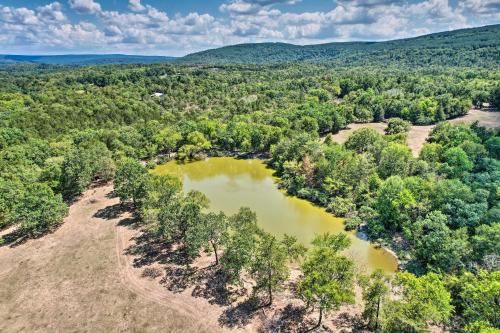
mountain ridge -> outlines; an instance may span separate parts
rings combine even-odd
[[[455,65],[462,65],[468,62],[499,62],[500,46],[500,24],[479,27],[462,29],[434,33],[415,37],[377,42],[369,41],[338,42],[306,45],[298,45],[279,42],[261,43],[248,43],[232,45],[198,52],[190,54],[176,60],[177,62],[195,64],[264,64],[281,62],[308,61],[328,61],[341,64],[364,65],[366,61],[380,63],[431,64],[451,63]]]

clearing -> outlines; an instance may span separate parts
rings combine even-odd
[[[447,120],[452,123],[470,123],[478,121],[480,125],[490,128],[500,127],[500,112],[479,110],[477,109],[471,109],[467,115],[458,118]],[[430,132],[435,125],[430,125],[426,126],[412,126],[408,134],[407,144],[408,144],[412,151],[414,156],[418,156]],[[372,128],[381,134],[384,134],[384,131],[387,126],[387,123],[354,123],[349,125],[346,129],[342,130],[337,133],[332,135],[332,140],[337,143],[341,144],[345,142],[351,133],[356,130],[362,128]]]

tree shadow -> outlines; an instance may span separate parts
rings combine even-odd
[[[307,330],[314,323],[308,323],[310,322],[304,318],[307,312],[305,307],[291,304],[289,304],[284,308],[275,312],[275,314],[265,323],[260,331],[263,332],[303,332]]]
[[[218,320],[219,324],[226,327],[233,328],[241,328],[249,324],[252,319],[257,316],[261,312],[257,310],[264,308],[263,307],[261,301],[254,297],[252,297],[234,306],[229,306],[221,315]]]
[[[35,235],[29,235],[24,233],[18,228],[14,229],[13,231],[9,232],[4,235],[0,237],[1,242],[0,243],[0,247],[8,246],[12,248],[19,246],[31,240],[40,238],[52,233],[56,231],[63,223],[62,222],[54,226]]]
[[[121,215],[127,212],[135,213],[135,212],[131,206],[131,205],[126,204],[119,203],[112,205],[110,205],[98,210],[94,215],[93,217],[107,220],[111,220],[119,218]]]
[[[332,321],[332,322],[341,332],[345,331],[354,332],[352,333],[359,332],[366,332],[364,322],[359,314],[351,314],[348,312],[342,312],[337,315]]]
[[[222,267],[213,265],[206,268],[198,270],[196,284],[192,292],[192,296],[197,297],[201,297],[207,299],[210,304],[216,304],[222,306],[231,305],[232,297],[236,295],[240,296],[246,292],[244,289],[231,292],[227,286],[228,277],[221,268]]]

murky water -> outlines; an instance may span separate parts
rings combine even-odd
[[[295,236],[307,246],[316,234],[327,232],[337,233],[344,232],[342,219],[334,217],[322,208],[315,206],[307,201],[287,195],[277,187],[276,179],[272,176],[273,172],[261,160],[242,160],[226,157],[221,157],[183,164],[172,161],[156,167],[153,172],[160,174],[170,173],[178,175],[183,181],[183,185],[185,192],[193,189],[203,192],[210,200],[210,209],[216,211],[222,210],[227,214],[232,214],[238,211],[239,207],[244,206],[251,208],[257,215],[259,225],[265,230],[277,235],[287,234]],[[352,240],[352,244],[347,254],[355,260],[359,270],[365,272],[380,268],[387,272],[395,272],[397,265],[396,258],[385,250],[376,248],[370,243],[358,237],[353,233],[348,233]]]

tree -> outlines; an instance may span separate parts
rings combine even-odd
[[[307,249],[304,245],[299,242],[295,236],[291,236],[287,234],[283,235],[282,243],[286,252],[287,252],[287,256],[290,261],[297,261],[304,256],[307,251]]]
[[[413,228],[415,229],[413,238],[416,238],[415,251],[415,257],[425,269],[441,272],[454,272],[464,267],[471,253],[470,246],[466,229],[451,230],[446,226],[447,217],[439,211],[433,211],[424,219],[416,222]]]
[[[413,159],[411,152],[408,146],[396,143],[392,143],[382,151],[378,169],[379,174],[383,178],[387,178],[391,176],[397,175],[402,176],[407,176],[410,172]]]
[[[481,263],[485,264],[484,259],[488,256],[492,256],[500,260],[500,222],[496,222],[491,225],[482,225],[478,226],[475,230],[475,234],[472,238],[471,241],[473,249],[473,253],[477,261]],[[499,265],[498,260],[496,266],[497,267],[485,267],[492,269],[500,269]]]
[[[363,318],[368,321],[368,327],[378,332],[379,326],[379,317],[382,304],[385,302],[389,292],[388,277],[384,275],[383,270],[377,270],[368,276],[361,276],[360,283],[363,289],[363,299],[364,303]]]
[[[396,118],[391,118],[389,119],[387,128],[385,129],[385,133],[389,135],[401,134],[405,134],[410,130],[411,124],[411,123],[400,118],[394,117]]]
[[[372,154],[377,161],[380,157],[380,153],[386,145],[382,135],[381,135],[373,129],[369,128],[363,128],[353,132],[348,138],[344,145],[348,149],[353,150],[359,154],[364,153],[368,153]]]
[[[145,180],[147,173],[146,168],[137,160],[130,158],[125,158],[119,163],[115,177],[115,192],[122,202],[132,199],[135,208],[139,200],[145,197]]]
[[[286,249],[283,244],[277,240],[275,236],[261,231],[258,244],[255,251],[255,255],[250,268],[250,272],[256,283],[254,290],[266,289],[269,296],[268,305],[271,305],[273,301],[273,291],[279,289],[289,276],[289,269],[287,265],[288,257]]]
[[[500,271],[491,272],[481,271],[476,275],[470,273],[466,273],[459,278],[458,283],[458,300],[460,314],[462,318],[462,322],[468,326],[469,332],[473,332],[472,327],[480,325],[484,327],[495,328],[497,332],[500,327],[500,318],[498,312],[498,301],[500,297]]]
[[[446,150],[443,155],[446,165],[442,167],[448,175],[452,178],[459,178],[463,177],[465,173],[471,171],[473,167],[473,163],[469,159],[467,155],[462,148],[458,147],[453,147]]]
[[[446,289],[444,284],[439,275],[431,273],[418,277],[410,273],[397,273],[394,284],[394,293],[397,293],[398,298],[387,303],[383,310],[384,316],[382,331],[393,333],[407,332],[411,333],[418,332],[425,332],[429,323],[438,324],[446,323],[449,319],[452,313],[453,307],[450,303],[451,299],[450,292]]]
[[[215,265],[219,265],[219,257],[218,252],[219,248],[223,242],[228,236],[228,231],[229,223],[228,219],[224,213],[220,211],[218,214],[210,212],[212,213],[205,214],[201,221],[197,224],[203,228],[202,232],[204,236],[205,241],[209,243],[212,248],[213,252],[215,256]]]
[[[240,274],[242,270],[250,266],[258,239],[259,229],[257,225],[257,219],[256,214],[246,207],[242,207],[236,214],[230,217],[230,224],[231,228],[230,235],[225,243],[225,250],[221,260],[221,264],[230,282],[240,282]]]
[[[300,297],[306,301],[308,305],[313,304],[319,308],[319,318],[316,327],[321,325],[323,316],[323,312],[337,309],[343,304],[349,304],[354,303],[354,293],[353,289],[354,275],[354,263],[349,259],[344,256],[339,255],[338,252],[347,248],[350,244],[349,239],[343,234],[336,235],[327,234],[315,237],[313,243],[314,247],[310,250],[302,267],[302,271],[303,275],[298,284],[298,293]]]
[[[416,201],[412,193],[406,187],[400,176],[392,176],[384,181],[384,182],[378,190],[376,196],[374,207],[379,215],[378,220],[382,222],[386,229],[395,230],[400,230],[405,223],[409,221],[410,212],[412,207],[416,206]]]
[[[179,141],[182,139],[182,135],[175,129],[171,127],[167,126],[154,135],[154,139],[158,146],[159,151],[169,153],[175,150]]]
[[[11,213],[10,219],[20,224],[20,229],[22,233],[31,237],[38,236],[44,232],[49,230],[61,223],[68,211],[66,204],[64,203],[60,194],[54,194],[47,184],[39,183],[35,183],[27,186],[17,200]]]

